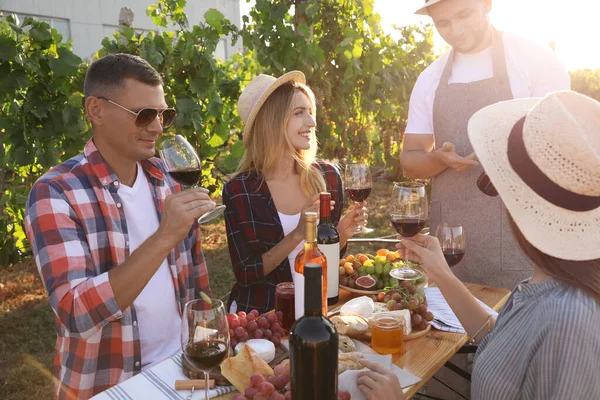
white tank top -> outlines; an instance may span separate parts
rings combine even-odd
[[[284,236],[286,236],[292,232],[297,226],[299,222],[300,217],[300,213],[289,215],[278,212],[279,217],[282,225]],[[289,263],[292,276],[294,276],[294,262],[297,255],[304,246],[304,239],[296,247],[296,248],[292,250],[288,256]]]

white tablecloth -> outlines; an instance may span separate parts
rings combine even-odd
[[[181,358],[181,352],[178,352],[176,355],[155,365],[139,374],[93,397],[94,400],[123,400],[142,399],[146,400],[159,399],[181,400],[185,399],[190,393],[190,391],[175,391],[174,386],[176,380],[185,380],[189,379],[182,373]],[[210,397],[212,398],[235,390],[234,386],[216,386],[215,389],[210,390]],[[204,399],[204,389],[195,389],[193,396],[193,400]]]

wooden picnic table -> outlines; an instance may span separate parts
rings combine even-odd
[[[403,352],[392,356],[394,364],[422,379],[418,383],[403,389],[408,400],[455,354],[469,340],[467,335],[440,331],[432,328],[425,336],[405,342]],[[465,283],[466,286],[473,295],[494,310],[499,311],[511,292],[507,289],[489,287],[477,284]],[[340,289],[340,300],[336,305],[330,306],[329,310],[336,309],[349,300],[359,295]],[[219,399],[231,399],[237,392],[217,397]]]
[[[418,383],[403,389],[404,393],[409,399],[455,354],[468,340],[468,335],[440,331],[432,328],[425,336],[405,342],[403,352],[392,356],[392,360],[395,365],[422,379]],[[494,310],[498,312],[510,295],[510,291],[506,289],[489,287],[477,284],[465,283],[466,286],[473,295]],[[356,295],[340,289],[340,302],[332,308],[338,307]]]

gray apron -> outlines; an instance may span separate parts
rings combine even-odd
[[[483,169],[479,165],[461,173],[449,168],[434,178],[432,186],[430,222],[433,235],[440,223],[462,225],[465,233],[466,252],[463,260],[453,268],[453,272],[463,281],[513,289],[516,284],[531,275],[531,263],[521,251],[513,237],[508,222],[506,211],[499,196],[490,197],[482,193],[475,184]],[[473,114],[486,106],[513,98],[508,77],[501,32],[494,30],[492,43],[493,65],[494,77],[470,83],[447,83],[451,75],[454,53],[453,49],[450,54],[435,95],[433,110],[433,123],[436,146],[440,147],[445,141],[455,144],[458,155],[467,156],[473,152],[467,133],[468,121]]]

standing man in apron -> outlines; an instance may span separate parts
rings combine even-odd
[[[415,13],[430,16],[440,36],[453,47],[421,73],[412,92],[401,161],[403,172],[408,178],[433,179],[432,186],[430,221],[432,235],[440,224],[462,225],[466,236],[466,250],[464,259],[454,268],[457,276],[464,281],[511,289],[530,274],[531,266],[512,237],[505,211],[500,198],[487,196],[477,187],[477,180],[483,171],[476,159],[467,135],[468,119],[477,111],[496,102],[525,97],[542,97],[552,91],[570,89],[569,74],[550,48],[515,35],[496,30],[490,23],[488,17],[493,0],[426,0],[424,5]]]

